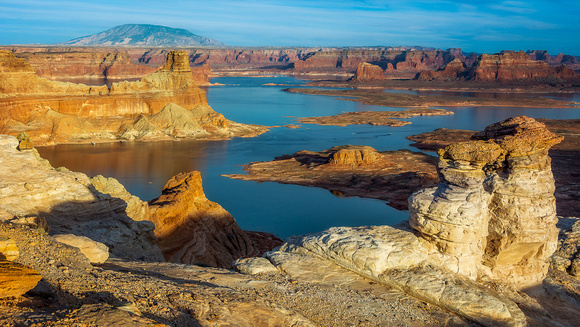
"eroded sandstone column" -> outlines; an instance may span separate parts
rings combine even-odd
[[[509,119],[489,126],[482,132],[475,134],[472,139],[491,139],[501,147],[505,153],[505,159],[499,167],[489,174],[486,183],[492,194],[489,203],[490,220],[483,265],[489,268],[490,277],[495,280],[504,281],[522,287],[538,284],[546,275],[548,268],[547,258],[556,250],[558,233],[554,192],[555,188],[548,151],[550,147],[560,142],[563,138],[552,133],[546,129],[545,125],[527,117],[523,116]]]
[[[554,192],[555,188],[548,155],[549,148],[563,139],[547,130],[543,124],[524,116],[509,119],[489,126],[482,132],[475,134],[472,141],[453,144],[439,151],[438,171],[442,182],[437,187],[418,191],[409,198],[410,224],[425,239],[436,246],[439,252],[431,256],[432,262],[454,272],[473,278],[484,277],[521,288],[537,284],[545,277],[548,267],[547,259],[556,250],[558,234]]]
[[[478,276],[478,270],[486,244],[489,216],[488,203],[491,195],[482,187],[486,176],[484,169],[489,163],[497,160],[502,154],[501,148],[493,142],[479,141],[471,141],[451,145],[438,152],[440,158],[438,167],[441,183],[436,187],[423,190],[415,193],[409,198],[410,220],[411,226],[420,232],[423,237],[435,245],[443,255],[433,259],[439,264],[455,273],[459,273],[474,279]]]

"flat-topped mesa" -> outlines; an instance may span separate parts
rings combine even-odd
[[[380,66],[375,65],[365,62],[363,62],[358,64],[356,71],[354,75],[350,80],[363,82],[372,81],[377,81],[386,79],[383,70]]]
[[[372,165],[378,161],[382,159],[381,154],[373,148],[368,146],[358,146],[348,145],[344,146],[334,147],[328,150],[332,153],[329,156],[329,164],[337,166],[349,166]]]
[[[548,267],[547,259],[557,248],[557,236],[554,185],[548,153],[550,147],[560,142],[563,138],[548,131],[543,124],[524,116],[512,118],[489,126],[483,131],[475,134],[472,141],[453,144],[437,152],[440,157],[438,167],[441,182],[438,187],[419,191],[413,194],[409,200],[411,226],[420,232],[421,236],[436,246],[441,253],[432,257],[440,266],[474,279],[483,277],[520,287],[530,286],[539,283],[546,275]]]

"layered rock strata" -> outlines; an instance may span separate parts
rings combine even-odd
[[[354,75],[351,80],[356,81],[362,82],[373,81],[377,81],[384,80],[385,76],[381,67],[376,65],[371,64],[366,62],[363,62],[358,65]]]
[[[178,51],[168,52],[166,63],[155,73],[145,76],[139,81],[114,83],[110,86],[95,86],[53,81],[38,77],[30,65],[23,59],[17,58],[9,51],[0,51],[0,131],[7,134],[16,135],[25,130],[37,145],[72,142],[85,142],[94,140],[113,141],[119,138],[133,139],[135,133],[126,134],[126,126],[137,124],[141,127],[147,129],[150,124],[138,124],[141,120],[160,113],[170,104],[184,108],[189,114],[176,117],[170,116],[171,124],[179,126],[181,118],[185,117],[196,122],[194,132],[189,130],[182,133],[178,127],[171,129],[158,127],[153,138],[145,130],[143,134],[151,139],[172,139],[176,137],[211,138],[230,138],[236,136],[254,136],[263,132],[267,129],[258,126],[239,124],[227,120],[208,106],[205,93],[195,83],[189,64],[187,53]]]
[[[157,243],[163,252],[166,261],[192,264],[203,264],[216,267],[231,267],[232,262],[236,259],[251,255],[253,251],[251,239],[240,228],[233,217],[217,203],[208,200],[203,192],[200,172],[194,172],[178,174],[169,180],[164,187],[160,197],[149,202],[150,214],[150,220],[156,225],[155,234],[158,239]]]
[[[521,116],[488,126],[483,132],[476,133],[469,142],[453,144],[438,152],[440,156],[438,168],[441,184],[436,188],[421,190],[409,198],[410,224],[421,233],[422,237],[435,245],[443,255],[440,259],[440,264],[447,269],[474,278],[483,277],[520,287],[536,285],[546,276],[548,267],[547,258],[555,251],[557,238],[554,183],[547,153],[551,146],[560,142],[563,138],[548,131],[544,125],[530,118]]]

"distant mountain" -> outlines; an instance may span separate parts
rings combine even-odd
[[[179,47],[198,46],[225,46],[221,42],[202,36],[196,35],[184,29],[180,29],[157,25],[139,24],[127,24],[118,26],[105,31],[95,34],[70,40],[66,42],[60,43],[60,45],[68,45],[85,46],[89,45],[110,46],[175,46]]]

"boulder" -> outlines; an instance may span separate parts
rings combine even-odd
[[[187,173],[182,173],[173,177],[165,184],[160,197],[149,202],[150,212],[150,219],[155,225],[155,233],[160,247],[166,260],[172,262],[207,265],[217,267],[231,267],[234,260],[243,257],[249,256],[253,251],[251,240],[237,224],[234,218],[218,204],[207,199],[203,191],[200,172],[194,171]]]
[[[35,287],[38,282],[42,279],[42,276],[35,270],[18,263],[7,261],[0,261],[0,298],[13,297],[18,297]]]
[[[109,250],[107,246],[102,243],[94,241],[87,237],[83,236],[79,236],[71,234],[61,234],[53,236],[56,241],[66,244],[70,246],[78,248],[89,260],[90,263],[95,264],[99,264],[104,263],[108,259],[109,255]]]
[[[233,262],[233,267],[238,271],[244,274],[251,275],[260,274],[277,273],[281,273],[268,259],[261,257],[253,257],[251,258],[246,258],[238,259]]]

